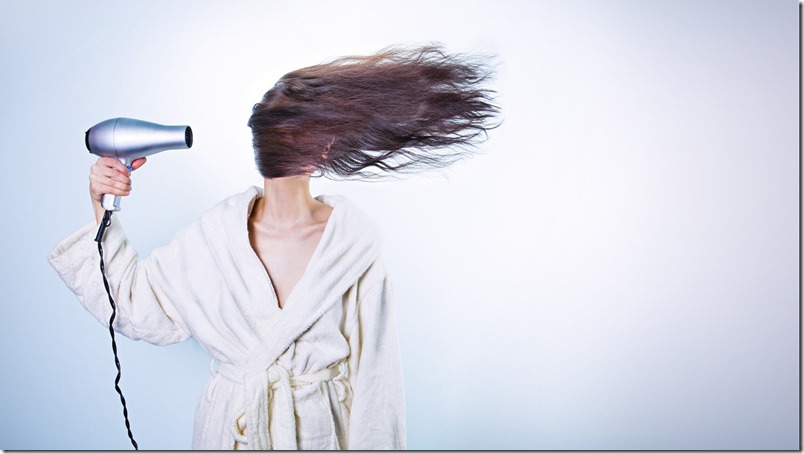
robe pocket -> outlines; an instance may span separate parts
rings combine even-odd
[[[334,412],[340,412],[340,409],[333,409],[331,401],[338,402],[337,395],[329,396],[335,392],[323,382],[297,388],[294,394],[294,399],[296,418],[298,447],[302,450],[322,450],[339,449],[338,430]]]

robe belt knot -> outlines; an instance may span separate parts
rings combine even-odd
[[[292,376],[286,368],[276,363],[264,370],[246,370],[227,363],[221,363],[218,369],[215,373],[230,381],[243,384],[245,389],[243,413],[235,420],[231,432],[239,446],[247,445],[250,450],[297,450],[295,415],[292,388],[343,378],[337,365],[308,374]],[[271,414],[269,406],[273,399],[275,407],[274,420],[277,435],[272,441],[271,426]]]

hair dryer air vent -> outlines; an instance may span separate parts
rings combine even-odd
[[[187,148],[191,148],[193,143],[193,135],[191,127],[187,126],[185,130],[185,143],[187,147]]]

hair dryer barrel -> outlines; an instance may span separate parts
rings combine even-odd
[[[86,133],[85,142],[88,150],[95,155],[115,158],[127,165],[136,159],[171,149],[186,149],[192,147],[193,137],[191,128],[185,125],[169,126],[128,118],[115,118],[106,120],[91,127]]]
[[[93,154],[103,157],[111,157],[117,159],[128,167],[136,159],[154,154],[162,151],[174,149],[187,149],[191,147],[193,142],[192,129],[188,125],[169,126],[128,118],[113,118],[96,124],[86,131],[85,142],[87,149]],[[102,199],[102,205],[106,210],[115,211],[120,211],[120,197],[105,194]]]

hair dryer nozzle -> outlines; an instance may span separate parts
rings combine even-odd
[[[185,143],[187,148],[191,148],[193,143],[193,135],[192,130],[190,126],[187,126],[185,130]]]

